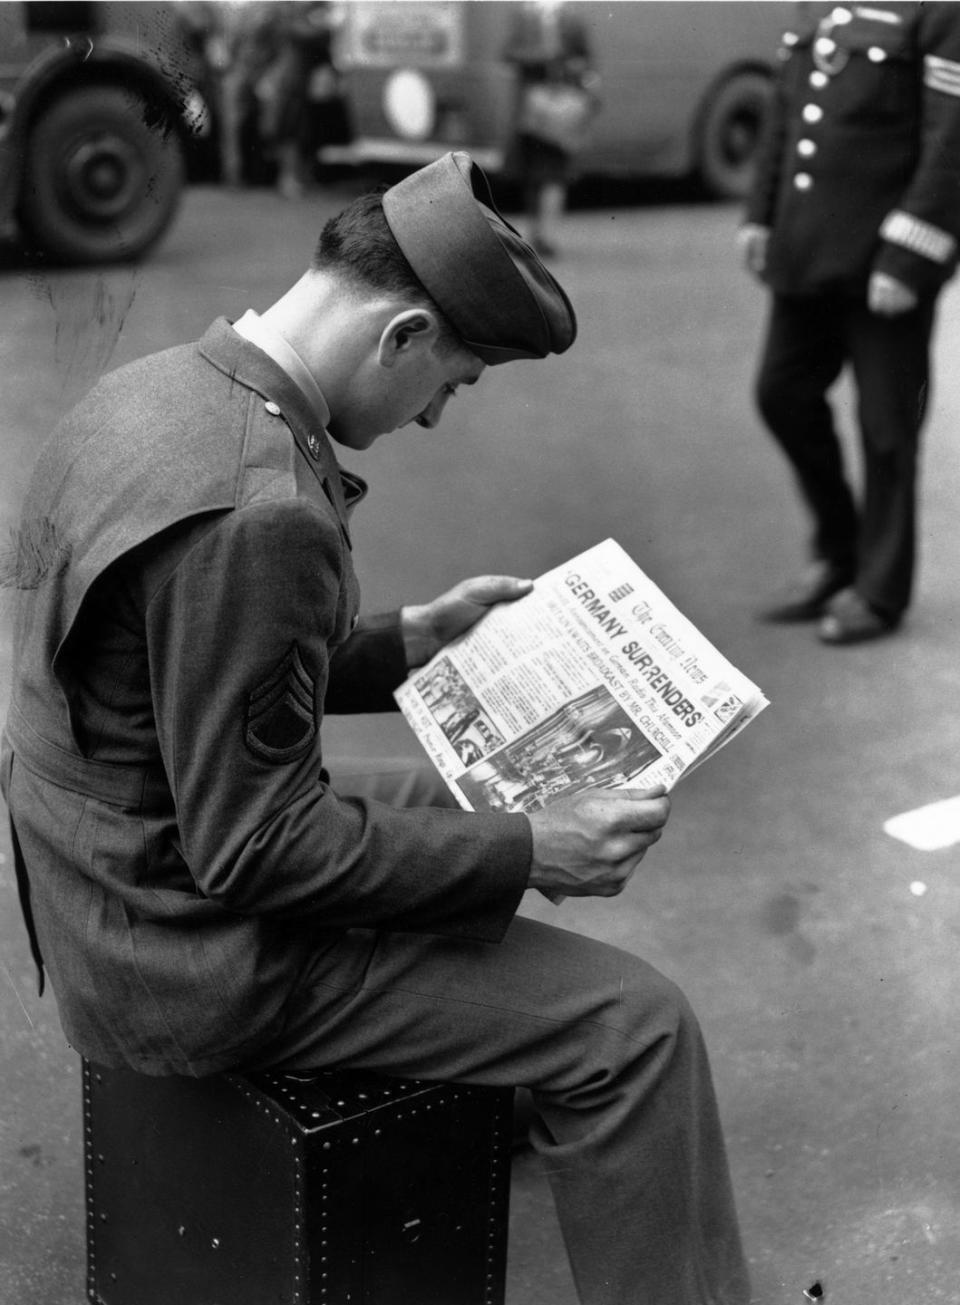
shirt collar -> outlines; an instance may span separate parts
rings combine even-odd
[[[298,387],[310,405],[322,427],[326,430],[330,417],[329,407],[317,383],[299,354],[279,332],[261,318],[255,311],[248,309],[232,327],[235,331],[270,357]]]

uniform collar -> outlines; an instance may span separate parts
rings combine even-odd
[[[349,535],[347,525],[348,507],[353,507],[367,489],[360,477],[349,477],[349,485],[344,484],[343,475],[325,430],[317,428],[318,412],[301,387],[293,381],[285,369],[259,345],[255,345],[233,328],[224,316],[215,320],[197,344],[201,355],[230,378],[248,387],[263,397],[267,411],[283,417],[311,473],[321,485],[335,507],[348,543]]]
[[[329,408],[319,386],[300,356],[283,336],[252,309],[248,309],[239,320],[233,323],[233,329],[244,338],[267,354],[287,375],[301,391],[313,410],[320,425],[326,430],[330,417]]]

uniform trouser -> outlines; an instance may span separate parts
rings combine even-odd
[[[697,1022],[681,992],[650,966],[626,952],[555,927],[517,916],[501,942],[357,930],[322,944],[289,1009],[285,1026],[256,1063],[289,1070],[343,1064],[397,1075],[530,1088],[536,1112],[530,1139],[544,1160],[580,1299],[586,1305],[746,1305],[750,1297],[708,1058]],[[337,775],[337,790],[370,786],[350,785]]]
[[[929,378],[929,347],[936,307],[932,297],[911,312],[891,318],[875,315],[858,299],[840,296],[774,296],[756,388],[759,410],[793,467],[802,493],[814,519],[813,554],[848,572],[859,594],[884,615],[897,619],[909,605],[915,564],[916,489],[919,436],[926,407]],[[842,451],[827,393],[849,362],[857,390],[857,414],[863,453],[863,495],[859,510],[846,475]]]

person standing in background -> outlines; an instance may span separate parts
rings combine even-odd
[[[844,645],[884,636],[898,628],[911,599],[915,567],[916,495],[919,437],[929,398],[929,352],[938,294],[955,269],[960,228],[960,6],[948,3],[882,3],[870,5],[798,4],[778,54],[781,61],[769,127],[739,238],[746,266],[772,290],[772,306],[756,387],[758,409],[792,466],[814,523],[811,568],[759,613],[762,619],[779,622],[818,621],[817,636],[827,644]],[[849,363],[855,383],[864,472],[862,503],[854,501],[827,392]]]
[[[277,51],[255,86],[259,110],[260,137],[277,166],[276,186],[283,198],[294,199],[302,197],[312,179],[316,148],[317,124],[312,108],[311,86],[322,80],[332,84],[336,76],[333,64],[332,43],[336,19],[330,2],[304,3],[300,0],[278,0],[276,7]]]
[[[215,130],[220,181],[232,188],[239,188],[260,177],[262,164],[259,154],[257,85],[277,55],[279,44],[279,20],[283,7],[270,0],[250,0],[242,4],[220,4],[202,0],[182,0],[175,8],[175,18],[202,62],[204,90],[210,99]]]
[[[591,53],[586,30],[577,17],[555,0],[537,0],[515,6],[513,27],[503,58],[516,67],[518,77],[515,133],[507,159],[506,173],[517,177],[523,187],[525,211],[528,217],[528,241],[541,256],[553,256],[557,253],[556,230],[566,208],[567,191],[576,165],[576,154],[596,108],[595,87],[597,79],[591,68]]]

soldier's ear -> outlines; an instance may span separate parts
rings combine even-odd
[[[387,324],[382,331],[378,348],[378,359],[383,366],[391,367],[402,357],[407,356],[422,346],[432,347],[439,333],[439,327],[436,317],[429,309],[413,308],[398,312]]]

